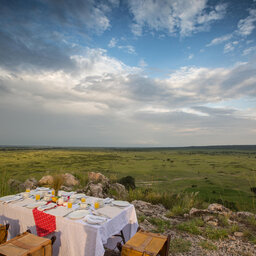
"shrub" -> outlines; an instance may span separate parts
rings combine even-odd
[[[161,233],[162,233],[171,227],[171,225],[169,221],[160,219],[161,218],[151,218],[147,220],[152,224],[157,227],[156,232]]]
[[[197,218],[186,222],[178,224],[177,227],[180,230],[188,232],[192,234],[198,235],[202,234],[202,231],[198,228],[201,227],[205,224],[204,223],[201,219]]]
[[[131,189],[134,190],[136,188],[135,183],[135,179],[131,176],[127,176],[122,178],[117,182],[124,185],[127,190]]]
[[[170,245],[170,252],[173,253],[182,253],[187,252],[189,251],[191,246],[191,242],[180,238],[175,238],[171,240]]]

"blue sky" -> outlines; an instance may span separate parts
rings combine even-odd
[[[59,1],[51,0],[29,0],[23,1],[1,0],[0,8],[0,145],[94,146],[182,146],[238,144],[256,144],[256,1],[252,0],[215,1],[199,0],[131,0],[127,1],[111,0],[102,1],[88,0]]]

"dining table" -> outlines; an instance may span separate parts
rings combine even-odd
[[[118,235],[121,231],[126,242],[136,233],[138,226],[138,222],[134,205],[124,201],[119,201],[108,198],[104,200],[99,198],[84,195],[87,207],[84,209],[81,208],[82,204],[80,203],[81,195],[75,192],[63,192],[74,198],[72,208],[69,208],[65,205],[58,206],[57,204],[53,208],[47,209],[47,205],[43,199],[35,201],[35,193],[41,189],[37,188],[30,193],[29,197],[25,197],[22,193],[9,198],[14,200],[0,199],[0,224],[10,223],[8,240],[24,232],[29,229],[33,234],[37,234],[37,230],[33,213],[34,208],[38,209],[41,207],[44,212],[55,217],[56,223],[56,230],[45,237],[56,236],[56,240],[53,246],[53,256],[103,256],[105,252],[105,248],[116,249],[116,243],[122,239]],[[95,209],[95,202],[100,202],[100,207]]]

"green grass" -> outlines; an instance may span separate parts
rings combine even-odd
[[[197,235],[201,235],[202,233],[201,229],[199,228],[201,227],[205,224],[204,223],[200,218],[196,218],[185,222],[183,222],[177,225],[177,229],[183,231],[193,234]]]
[[[217,247],[212,243],[208,241],[201,241],[199,244],[203,249],[208,250],[217,250]]]
[[[159,218],[149,218],[148,221],[155,226],[156,226],[156,229],[152,231],[154,231],[158,233],[162,233],[167,230],[171,228],[171,226],[170,222]]]
[[[229,233],[229,230],[225,228],[220,228],[206,227],[205,231],[204,232],[204,236],[205,236],[210,239],[213,240],[220,240],[228,237]]]
[[[169,251],[172,253],[184,253],[189,251],[191,246],[191,242],[180,238],[174,238],[176,239],[172,239],[170,243],[170,247]]]
[[[0,150],[0,167],[1,177],[6,171],[6,179],[12,178],[24,181],[29,177],[34,177],[39,180],[43,175],[61,172],[69,172],[77,176],[81,181],[82,185],[86,184],[87,180],[87,173],[90,171],[101,172],[107,176],[117,179],[129,175],[135,178],[137,187],[151,190],[156,193],[175,194],[176,195],[185,191],[189,193],[199,191],[198,198],[208,202],[222,202],[236,209],[242,210],[255,211],[255,200],[251,191],[250,187],[256,186],[256,174],[255,159],[256,153],[255,149],[239,149],[230,147],[226,149],[221,148],[209,149],[205,148],[177,149],[90,149],[8,149]],[[0,178],[2,193],[6,193],[7,189]],[[176,205],[173,211],[182,214],[179,208],[183,208],[183,206]],[[166,197],[166,203],[172,199]],[[170,208],[175,205],[171,202]]]

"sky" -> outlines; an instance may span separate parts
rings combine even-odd
[[[0,145],[83,146],[94,147],[160,147],[256,144],[256,0],[121,0],[0,0]]]

